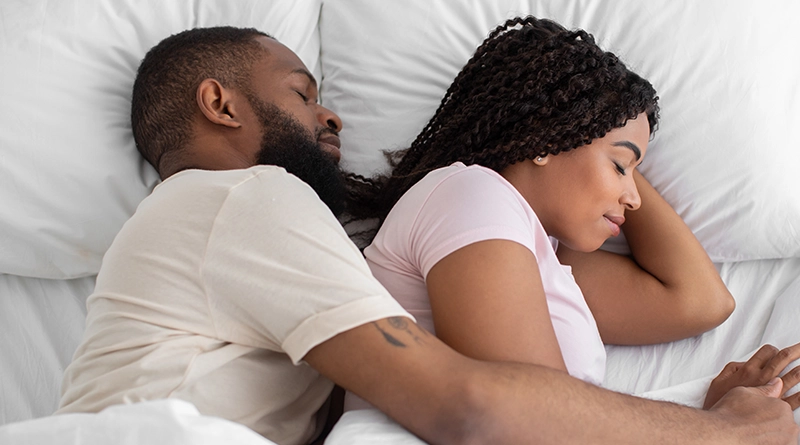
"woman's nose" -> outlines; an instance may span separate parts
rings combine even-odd
[[[638,210],[641,206],[641,198],[640,196],[632,175],[629,175],[630,179],[627,186],[620,199],[621,204],[622,204],[629,210]]]

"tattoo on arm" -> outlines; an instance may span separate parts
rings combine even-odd
[[[390,334],[380,327],[377,323],[373,322],[373,324],[381,333],[387,342],[394,346],[399,347],[406,347],[406,345],[402,342]]]
[[[421,328],[404,317],[391,317],[387,319],[389,330],[383,328],[376,323],[374,324],[388,342],[394,346],[403,347],[408,346],[403,341],[399,340],[397,333],[391,334],[388,332],[393,330],[408,335],[415,343],[420,344],[425,343],[422,337],[430,335],[427,331]]]

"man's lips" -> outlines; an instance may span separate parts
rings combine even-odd
[[[333,134],[328,133],[321,136],[318,140],[318,142],[322,150],[330,154],[335,160],[338,163],[341,157],[340,146],[341,148],[341,143],[339,137]]]
[[[618,236],[620,233],[620,227],[625,221],[624,216],[604,215],[604,217],[613,235],[611,236]]]

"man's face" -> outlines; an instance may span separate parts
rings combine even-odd
[[[266,55],[254,64],[252,74],[251,93],[262,102],[272,104],[290,116],[310,134],[314,136],[322,149],[333,157],[337,163],[341,157],[338,133],[342,127],[342,122],[336,114],[319,104],[316,81],[300,59],[290,50],[276,40],[266,37],[260,37],[256,39],[266,50]]]
[[[282,167],[288,172],[296,176],[313,188],[319,197],[337,217],[343,211],[346,195],[342,173],[337,164],[339,160],[319,143],[319,135],[313,135],[290,115],[272,104],[261,101],[257,98],[248,95],[249,101],[262,125],[263,133],[260,149],[256,156],[256,163],[263,165],[276,165]]]
[[[345,194],[341,172],[337,166],[341,155],[339,150],[340,142],[337,134],[343,125],[336,114],[318,104],[317,85],[315,80],[302,62],[292,51],[273,39],[261,36],[257,40],[268,52],[263,59],[254,64],[251,89],[246,96],[258,122],[257,128],[260,138],[254,158],[255,163],[281,166],[311,186],[336,216],[343,210]]]

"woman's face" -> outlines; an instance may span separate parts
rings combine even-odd
[[[541,160],[525,161],[510,166],[501,172],[522,194],[536,213],[548,235],[552,236],[573,250],[588,252],[598,249],[606,239],[619,234],[625,211],[639,209],[641,202],[633,177],[634,168],[640,164],[645,155],[650,136],[649,124],[645,113],[630,121],[623,127],[614,129],[601,138],[593,140],[590,144],[558,155],[549,155]]]

